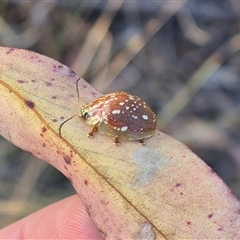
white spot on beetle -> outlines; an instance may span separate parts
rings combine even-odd
[[[121,129],[121,131],[127,131],[128,127],[127,126],[123,126]]]
[[[125,106],[125,107],[127,111],[130,107],[129,106]]]
[[[120,102],[119,105],[123,106],[125,103],[124,102]]]
[[[112,113],[113,114],[120,114],[120,110],[118,108],[117,110],[113,110]]]
[[[127,97],[131,100],[134,100],[134,97],[130,95]]]
[[[148,120],[148,116],[146,115],[142,115],[142,117],[144,120]]]

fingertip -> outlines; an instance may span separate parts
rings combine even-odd
[[[74,195],[51,205],[40,210],[1,230],[0,233],[0,238],[23,239],[36,238],[47,239],[51,238],[52,239],[103,239],[99,232],[96,228],[77,195]]]

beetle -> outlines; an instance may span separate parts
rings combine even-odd
[[[94,133],[98,131],[103,134],[109,135],[115,137],[114,141],[115,145],[119,143],[119,139],[136,140],[143,144],[143,139],[149,138],[155,133],[156,127],[156,116],[146,103],[138,97],[124,92],[114,92],[105,95],[83,106],[80,110],[79,114],[84,120],[85,118],[87,124],[93,126],[92,131],[88,134],[91,138]]]
[[[92,137],[98,130],[101,134],[105,134],[114,137],[114,144],[119,145],[119,139],[134,140],[139,141],[140,144],[144,144],[144,139],[149,138],[154,135],[157,125],[156,116],[150,108],[143,100],[138,97],[134,95],[129,94],[125,92],[114,92],[102,96],[85,105],[80,108],[79,115],[85,120],[87,124],[93,126],[92,131],[88,133],[88,137]],[[64,121],[60,126],[61,130],[62,125],[73,117],[72,117]],[[60,135],[61,137],[61,131],[59,131]]]

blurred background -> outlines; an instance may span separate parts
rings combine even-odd
[[[158,129],[172,136],[185,144],[208,164],[220,176],[236,195],[240,198],[240,52],[240,5],[239,1],[140,1],[135,0],[124,1],[34,1],[0,1],[0,45],[29,49],[48,56],[59,61],[72,69],[102,93],[122,90],[139,96],[149,104],[158,117]],[[10,144],[0,137],[0,228],[5,226],[45,206],[75,193],[69,181],[59,172],[52,167]]]

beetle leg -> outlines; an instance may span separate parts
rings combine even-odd
[[[93,137],[94,133],[98,131],[98,127],[95,126],[89,134],[88,132],[88,137],[91,137],[89,138]]]
[[[145,143],[143,139],[140,139],[139,142],[140,145],[145,145]]]
[[[119,141],[118,136],[115,136],[114,143],[117,147],[118,146],[120,142]]]

